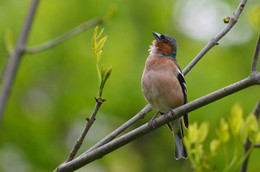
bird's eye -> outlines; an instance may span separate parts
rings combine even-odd
[[[167,40],[163,40],[163,43],[167,44],[169,42]]]

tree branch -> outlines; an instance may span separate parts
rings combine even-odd
[[[21,58],[23,55],[25,51],[25,45],[30,31],[35,14],[39,1],[40,0],[33,0],[30,7],[21,33],[16,46],[15,50],[12,52],[5,71],[3,79],[3,85],[0,98],[0,125],[1,123],[1,122],[4,110],[11,91],[12,86],[18,69],[20,62]]]
[[[94,123],[97,113],[100,107],[105,100],[105,99],[100,100],[96,99],[96,104],[91,116],[91,117],[86,119],[87,121],[85,127],[82,132],[80,136],[75,144],[68,157],[66,161],[67,162],[71,161],[73,159],[80,148],[82,144],[84,139],[93,123]]]
[[[254,147],[256,148],[260,148],[260,143],[257,144],[256,143]]]
[[[101,18],[96,18],[89,21],[85,22],[81,24],[69,31],[53,39],[36,46],[28,47],[25,49],[26,53],[31,53],[29,54],[36,53],[37,53],[54,47],[59,44],[76,35],[88,29],[93,26],[100,24],[102,24],[104,21],[104,19],[100,17]]]
[[[221,38],[227,34],[236,23],[245,6],[247,2],[247,0],[242,0],[236,10],[232,17],[230,18],[229,22],[225,28],[213,38],[208,42],[208,43],[199,53],[188,65],[183,71],[183,74],[186,75],[197,63],[211,48],[218,44],[218,42]]]
[[[247,138],[244,145],[244,155],[246,155],[250,148],[252,144],[250,140],[248,139],[250,138]],[[240,171],[242,172],[246,172],[247,170],[248,163],[250,155],[249,153],[247,157],[248,158],[246,158],[241,167]],[[260,112],[260,100],[259,100],[253,112],[253,113],[256,117],[258,121],[259,118]],[[255,60],[255,56],[254,55],[254,59],[253,61]],[[252,68],[253,70],[253,65]],[[256,145],[255,147],[257,147]],[[259,44],[259,41],[258,42]]]
[[[257,72],[257,67],[259,54],[260,48],[260,34],[259,34],[256,46],[253,60],[252,64],[251,73],[253,73]]]
[[[164,125],[170,121],[176,119],[180,117],[184,114],[192,111],[213,102],[250,86],[260,84],[260,73],[255,73],[244,79],[228,86],[219,90],[197,99],[190,102],[172,110],[164,115],[159,117],[154,120],[153,124],[149,123],[149,122],[139,127],[108,143],[88,153],[85,153],[71,161],[65,164],[61,164],[54,172],[61,172],[72,171],[76,170],[85,165],[95,160],[100,158],[109,153],[119,148],[140,137],[147,133],[151,132],[155,129]]]
[[[152,106],[149,104],[148,104],[139,112],[133,117],[118,128],[103,139],[84,153],[84,154],[88,153],[101,146],[111,141],[112,140],[128,128],[140,119],[144,118],[146,114],[150,112],[152,110]]]
[[[256,72],[257,74],[257,66],[259,53],[260,47],[260,34],[259,34],[256,46],[254,55],[252,63],[251,71],[251,75],[255,74]],[[246,138],[244,145],[244,156],[246,155],[250,148],[252,144],[250,140],[248,139],[250,138]],[[242,172],[246,172],[247,170],[248,163],[250,155],[249,153],[242,165],[240,171]],[[260,101],[259,99],[258,103],[255,108],[253,112],[254,116],[255,115],[257,119],[258,120],[260,113]]]

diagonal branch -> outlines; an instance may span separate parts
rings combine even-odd
[[[255,113],[256,118],[259,119],[260,113],[260,99],[259,101],[255,108],[253,112],[254,115]]]
[[[244,154],[245,156],[248,152],[252,144],[250,140],[248,139],[250,138],[247,138],[244,145]],[[248,158],[246,158],[241,167],[240,171],[242,172],[246,172],[247,170],[248,163],[250,155],[249,153],[247,157]],[[259,100],[253,112],[253,113],[256,117],[258,121],[259,118],[260,112],[260,100]]]
[[[84,153],[84,154],[88,153],[101,146],[111,141],[112,140],[128,128],[133,124],[140,119],[144,118],[144,116],[152,110],[152,106],[149,104],[147,104],[144,108],[133,117],[118,128],[103,139]]]
[[[257,67],[259,54],[260,48],[260,34],[259,34],[256,46],[253,60],[252,65],[251,73],[253,73],[257,72]]]
[[[85,153],[71,161],[65,164],[62,164],[54,171],[57,172],[73,171],[95,160],[100,158],[109,153],[119,148],[140,137],[147,133],[151,132],[155,129],[164,125],[170,121],[176,119],[180,117],[184,114],[199,108],[213,102],[229,95],[246,88],[250,86],[260,84],[260,73],[256,73],[242,80],[228,86],[219,90],[197,99],[188,103],[177,108],[172,110],[173,113],[169,112],[166,114],[155,119],[152,126],[149,122],[110,142],[88,153]]]
[[[260,143],[256,144],[255,143],[255,148],[260,148]]]
[[[197,63],[211,48],[218,44],[218,41],[227,34],[236,23],[245,6],[247,2],[247,0],[242,0],[236,10],[232,17],[230,18],[229,22],[225,28],[213,38],[208,42],[208,43],[199,53],[188,65],[183,71],[183,74],[186,75]]]
[[[83,130],[80,136],[75,144],[68,157],[66,161],[67,162],[71,161],[73,159],[80,148],[82,144],[84,139],[93,123],[94,123],[95,119],[95,118],[100,107],[105,100],[105,99],[100,100],[96,99],[96,104],[94,109],[90,118],[87,118],[87,122],[84,129]]]
[[[28,47],[25,49],[26,53],[31,53],[29,54],[36,53],[37,53],[54,47],[68,39],[88,29],[93,26],[104,23],[104,19],[102,18],[96,18],[89,21],[85,22],[81,24],[69,31],[53,39],[36,46]]]
[[[28,37],[32,24],[35,14],[39,1],[40,0],[33,0],[30,7],[21,33],[16,46],[15,50],[12,52],[8,62],[7,67],[4,74],[3,81],[3,85],[0,98],[0,125],[2,118],[3,114],[7,101],[11,92],[11,89],[16,75],[20,62],[21,58],[23,55],[25,51],[25,45],[27,41]]]

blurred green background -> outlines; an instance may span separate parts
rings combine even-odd
[[[149,46],[153,39],[152,31],[172,35],[178,42],[177,60],[182,69],[190,62],[215,34],[225,27],[222,18],[233,14],[240,1],[222,0],[218,1],[208,0],[193,1],[189,0],[164,0],[160,1],[142,0],[138,1],[128,0],[102,0],[98,1],[84,0],[65,1],[61,0],[45,0],[40,2],[29,38],[28,45],[37,45],[55,37],[92,18],[106,15],[108,10],[112,5],[116,10],[115,16],[101,27],[105,27],[104,35],[109,35],[104,48],[104,55],[101,63],[113,66],[113,70],[104,90],[103,97],[108,100],[102,105],[96,120],[80,150],[81,153],[133,116],[147,104],[142,95],[140,82]],[[85,124],[85,118],[91,114],[95,104],[94,98],[98,90],[98,82],[94,59],[91,52],[91,39],[94,27],[49,50],[35,54],[25,55],[20,66],[4,116],[0,132],[0,171],[7,172],[27,172],[36,171],[42,172],[54,170],[59,164],[65,160]],[[189,101],[193,100],[244,78],[249,75],[257,37],[260,30],[259,14],[260,4],[259,0],[250,0],[247,5],[238,22],[232,30],[186,75]],[[174,156],[174,144],[171,132],[165,126],[84,167],[77,171],[106,172],[123,172],[192,171],[191,165],[188,160],[175,161]],[[215,137],[215,129],[220,118],[229,116],[232,105],[237,101],[244,108],[244,117],[251,112],[259,99],[260,91],[259,86],[253,86],[190,113],[190,122],[208,121],[210,125],[210,133],[205,148],[208,152],[210,139]],[[8,59],[8,53],[4,42],[4,38],[7,32],[11,32],[15,42],[18,38],[31,0],[0,0],[0,64],[2,71]],[[249,171],[260,171],[259,159],[260,150],[254,149],[249,162]],[[134,127],[149,121],[156,111],[152,111]],[[224,165],[220,154],[216,161],[216,170],[220,171]],[[227,150],[232,158],[232,142]]]

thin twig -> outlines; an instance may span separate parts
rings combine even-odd
[[[176,119],[180,117],[184,114],[199,108],[229,95],[253,85],[259,84],[260,78],[260,72],[255,74],[251,75],[245,79],[242,80],[228,86],[219,90],[197,99],[181,106],[167,113],[166,114],[155,119],[152,125],[149,122],[131,131],[112,141],[86,154],[84,154],[65,164],[61,164],[54,172],[61,172],[72,171],[76,170],[85,165],[95,160],[100,158],[116,149],[117,149],[142,136],[154,130],[155,129],[164,125],[170,121]]]
[[[254,110],[253,115],[254,113],[258,121],[260,114],[260,99],[258,103],[259,104],[257,104],[255,109]]]
[[[12,52],[8,62],[7,67],[4,74],[3,81],[3,85],[0,98],[0,125],[1,123],[1,122],[5,107],[8,99],[10,95],[12,86],[18,69],[20,62],[21,58],[23,55],[25,51],[25,46],[32,24],[35,14],[39,1],[40,0],[33,0],[30,7],[21,33],[19,38],[15,49],[14,52]]]
[[[107,136],[92,147],[84,153],[88,153],[101,146],[111,141],[112,140],[128,128],[133,124],[140,119],[143,119],[147,113],[148,113],[152,110],[152,106],[149,104],[148,104],[139,112],[133,117],[122,125]]]
[[[75,144],[68,157],[66,161],[67,162],[71,161],[73,159],[80,148],[82,144],[84,139],[93,123],[94,123],[97,113],[100,107],[105,100],[105,99],[100,100],[96,99],[96,104],[94,109],[90,118],[87,118],[87,121],[85,126],[80,136]]]
[[[254,147],[256,148],[260,148],[260,143],[257,144],[256,143]]]
[[[199,53],[189,64],[183,71],[183,74],[186,75],[197,63],[211,48],[218,44],[218,42],[221,38],[227,34],[236,23],[245,6],[247,2],[247,0],[242,0],[239,5],[232,17],[230,18],[229,22],[225,28],[212,39],[208,42],[208,43]]]
[[[240,169],[241,172],[246,172],[247,170],[248,163],[250,155],[251,154],[248,154],[248,152],[249,151],[252,144],[250,140],[248,139],[250,138],[246,138],[244,145],[244,155],[246,155],[247,154],[249,155],[247,156]],[[254,55],[252,63],[251,71],[251,75],[255,74],[256,72],[257,74],[257,66],[259,53],[260,47],[260,33],[259,35],[256,46]],[[258,120],[260,113],[260,101],[259,99],[258,103],[255,108],[253,112],[254,116],[255,115],[257,119]]]
[[[89,21],[85,22],[81,24],[69,31],[53,39],[36,46],[28,47],[25,49],[26,53],[36,53],[52,48],[70,38],[88,29],[93,26],[98,25],[96,24],[101,24],[105,21],[104,20],[103,18],[96,18]]]
[[[257,72],[257,67],[259,54],[260,48],[260,34],[259,34],[255,50],[254,57],[252,63],[251,73],[253,73]]]
[[[248,139],[250,138],[247,138],[244,145],[244,155],[246,155],[250,149],[250,148],[252,144],[250,140]],[[248,163],[250,155],[249,153],[242,165],[240,171],[242,172],[246,172],[247,170]],[[260,112],[260,100],[259,100],[253,112],[253,113],[256,117],[258,121],[259,118]]]

